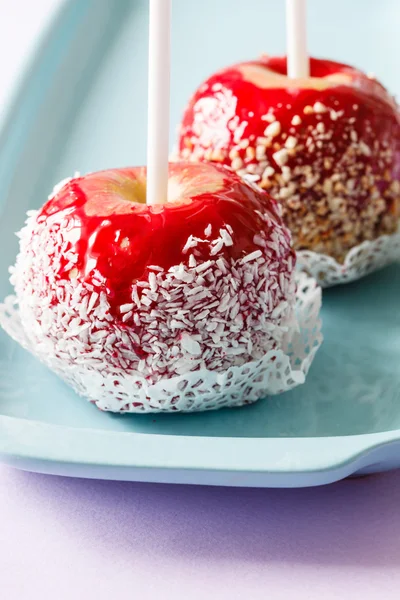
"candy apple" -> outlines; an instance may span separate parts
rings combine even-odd
[[[247,183],[229,168],[219,165],[186,162],[170,164],[167,204],[146,206],[146,168],[127,168],[102,171],[62,182],[41,209],[30,213],[26,226],[20,233],[20,251],[11,278],[16,291],[22,324],[32,346],[45,363],[68,379],[68,369],[81,363],[86,375],[73,386],[84,395],[91,397],[91,382],[101,377],[109,382],[125,374],[136,374],[151,383],[202,368],[218,371],[250,361],[281,345],[292,323],[295,298],[294,257],[289,232],[281,220],[279,205],[262,190]],[[126,395],[121,394],[121,410],[125,407]]]
[[[269,191],[282,205],[284,219],[291,231],[295,248],[312,250],[330,255],[342,262],[349,249],[364,241],[395,232],[398,226],[400,197],[400,122],[398,108],[394,100],[377,80],[350,66],[326,60],[310,58],[310,77],[302,79],[289,79],[286,74],[286,59],[282,57],[263,57],[259,60],[238,64],[218,71],[197,89],[186,108],[180,127],[178,146],[178,157],[185,160],[206,160],[230,166],[242,176],[249,177],[262,188]]]

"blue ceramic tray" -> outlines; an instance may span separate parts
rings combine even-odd
[[[188,415],[142,415],[118,416],[101,413],[80,398],[0,331],[0,457],[6,463],[29,470],[77,476],[133,480],[245,486],[307,486],[327,483],[357,473],[367,473],[400,467],[400,267],[391,267],[362,281],[325,292],[323,312],[325,342],[312,367],[306,384],[294,391],[243,409]],[[77,170],[85,171],[145,162],[147,1],[70,0],[64,7],[34,59],[0,137],[0,296],[9,292],[7,269],[17,252],[17,241],[13,233],[21,227],[26,209],[41,205],[55,182]],[[220,65],[264,52],[279,53],[284,51],[284,19],[282,3],[271,0],[189,2],[174,0],[173,27],[172,122],[176,124],[187,97],[200,80]],[[400,40],[396,31],[397,1],[367,1],[355,42],[353,23],[359,20],[356,3],[338,0],[330,16],[323,13],[331,5],[310,0],[310,36],[313,53],[348,61],[378,73],[394,92],[400,89],[399,67],[385,58],[400,55]],[[340,27],[340,48],[335,44]]]

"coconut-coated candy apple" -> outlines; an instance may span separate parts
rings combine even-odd
[[[39,211],[31,212],[25,228],[20,232],[20,252],[10,278],[16,290],[23,327],[36,353],[55,371],[67,373],[68,365],[82,364],[89,375],[75,386],[90,399],[90,374],[108,379],[128,373],[141,376],[151,383],[202,368],[218,371],[253,360],[280,346],[292,322],[295,298],[294,269],[295,261],[288,230],[281,221],[279,205],[263,191],[248,184],[229,168],[209,163],[176,163],[169,166],[168,204],[146,206],[146,169],[127,168],[102,171],[63,182]]]
[[[230,166],[241,175],[250,176],[258,185],[267,190],[282,204],[284,220],[291,230],[295,249],[307,249],[330,255],[341,262],[350,249],[365,240],[373,240],[381,235],[394,233],[398,227],[400,190],[400,125],[399,112],[394,100],[377,80],[348,65],[314,58],[310,59],[310,78],[290,79],[286,76],[286,57],[263,57],[259,60],[234,65],[217,72],[198,88],[188,104],[181,123],[178,146],[180,159],[213,161]]]

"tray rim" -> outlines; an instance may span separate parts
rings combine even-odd
[[[321,471],[354,462],[370,452],[378,450],[394,442],[400,442],[399,430],[374,433],[339,436],[311,437],[265,437],[191,436],[156,433],[120,432],[91,428],[66,426],[22,418],[0,415],[0,456],[17,456],[70,463],[82,463],[98,465],[126,467],[133,466],[147,468],[185,468],[235,471],[243,469],[253,471],[261,470],[266,472],[293,473]],[[233,465],[226,451],[230,447],[234,440],[238,452],[249,452],[260,446],[269,451],[258,456],[258,462],[253,462],[251,466],[245,463],[250,457],[243,455]],[[155,436],[162,441],[164,454],[162,461],[151,453],[151,443]],[[132,462],[130,452],[125,459],[118,448],[117,440],[133,447],[136,461]],[[288,454],[292,445],[296,445],[300,454],[290,453],[293,457],[291,461],[286,458],[287,465],[282,464],[282,448]],[[194,464],[192,456],[188,456],[189,445],[196,451],[201,451],[201,464]],[[335,456],[323,453],[325,446],[332,449],[332,445],[336,446]],[[312,464],[300,459],[300,455],[312,458]],[[34,448],[29,448],[29,441],[33,438],[35,444]],[[279,457],[273,457],[272,452],[279,449]],[[179,446],[184,446],[186,452],[181,455]],[[25,434],[23,442],[18,438],[21,433]],[[219,456],[219,465],[215,460],[215,455]],[[322,451],[321,455],[315,456],[317,450]],[[69,448],[69,443],[73,444],[73,448]],[[211,459],[210,464],[203,464]],[[341,445],[332,443],[340,441]],[[47,445],[49,440],[54,443]]]
[[[216,484],[245,485],[246,473],[249,484],[273,487],[307,485],[316,485],[340,479],[370,464],[373,459],[400,443],[400,429],[378,433],[322,437],[259,438],[191,436],[154,433],[111,432],[107,430],[69,427],[21,418],[0,415],[0,460],[8,464],[37,471],[79,475],[79,466],[83,467],[84,477],[114,478],[113,470],[131,470],[131,474],[121,472],[117,479],[126,479],[196,483],[214,483],[212,473],[221,475]],[[65,54],[74,42],[74,17],[79,2],[67,2],[57,10],[49,29],[36,46],[35,59],[25,69],[1,126],[0,135],[0,171],[12,174],[17,171],[20,155],[15,149],[19,128],[35,120],[39,104],[30,102],[29,90],[37,80],[39,71],[43,74],[43,64],[51,54],[50,38],[64,45]],[[95,18],[97,5],[95,0],[79,0],[80,11],[89,11]],[[54,35],[56,31],[65,28],[67,21],[69,29],[63,36]],[[294,474],[301,477],[291,483],[286,479]],[[202,481],[195,479],[200,472],[207,472]],[[229,474],[242,475],[242,479],[229,479]],[[173,473],[172,480],[170,475],[161,476],[159,471]],[[319,480],[307,477],[320,474]],[[158,448],[153,448],[155,435]]]

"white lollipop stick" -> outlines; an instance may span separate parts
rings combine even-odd
[[[168,176],[169,132],[170,86],[170,36],[171,0],[150,0],[149,39],[148,108],[147,159],[147,187],[146,204],[152,205],[167,203]]]
[[[309,68],[309,58],[307,53],[306,32],[306,0],[286,0],[286,19],[287,41],[287,64],[288,76],[291,78],[303,78],[308,77],[310,73]]]

